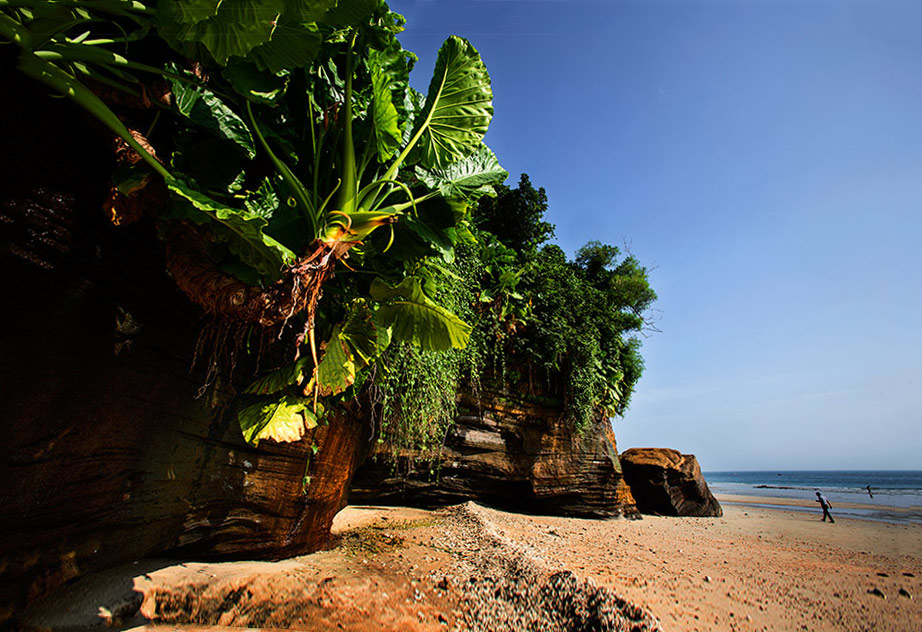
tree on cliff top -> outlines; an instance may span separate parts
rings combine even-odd
[[[509,381],[526,374],[533,383],[535,368],[543,374],[545,391],[562,398],[571,421],[581,427],[598,414],[621,415],[627,410],[633,390],[644,369],[638,334],[653,329],[648,310],[657,297],[649,284],[648,270],[632,255],[622,257],[619,248],[592,240],[579,249],[571,261],[559,247],[549,243],[555,227],[544,219],[549,204],[543,188],[536,190],[524,173],[516,190],[503,186],[495,198],[481,200],[474,214],[480,245],[467,250],[480,271],[478,297],[483,309],[476,330],[501,350],[502,366],[515,369],[504,373]]]
[[[479,228],[493,235],[505,245],[519,252],[524,252],[538,247],[554,237],[555,226],[544,219],[548,206],[547,196],[544,188],[535,189],[532,185],[529,176],[523,172],[518,185],[514,190],[504,183],[496,188],[497,196],[482,199],[478,205],[475,218]]]

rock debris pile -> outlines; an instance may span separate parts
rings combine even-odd
[[[569,570],[553,570],[532,550],[520,546],[501,535],[478,504],[468,503],[446,510],[445,546],[464,554],[456,558],[456,566],[452,571],[456,579],[468,576],[460,585],[462,607],[458,629],[487,632],[503,630],[618,631],[643,632],[661,630],[657,621],[648,613],[619,597],[610,589],[599,587],[591,580],[581,580]]]

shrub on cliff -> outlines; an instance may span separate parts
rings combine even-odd
[[[505,379],[513,383],[527,380],[531,388],[540,379],[543,392],[562,399],[570,421],[580,428],[600,414],[611,416],[624,414],[643,368],[638,335],[652,326],[647,314],[657,295],[649,285],[648,272],[633,255],[622,256],[616,247],[592,241],[579,249],[571,261],[559,247],[549,242],[555,228],[544,220],[548,202],[543,188],[536,191],[525,174],[516,189],[501,188],[496,198],[481,201],[474,216],[483,233],[478,247],[470,248],[468,257],[480,261],[480,302],[487,305],[476,325],[477,331],[485,334],[502,360]]]
[[[490,379],[509,389],[555,399],[563,404],[567,417],[579,430],[600,415],[622,415],[628,408],[633,390],[643,371],[639,334],[654,328],[648,314],[656,295],[649,284],[648,271],[633,255],[622,256],[618,248],[593,241],[582,247],[570,261],[560,247],[550,243],[555,227],[544,219],[549,204],[544,189],[535,189],[524,173],[515,189],[501,184],[495,197],[483,198],[474,213],[473,238],[458,247],[457,260],[430,268],[429,277],[458,313],[474,325],[469,347],[439,357],[416,353],[411,371],[402,356],[384,382],[390,405],[385,408],[385,437],[395,448],[437,446],[454,413],[453,397],[462,385],[476,389],[482,377]],[[427,375],[421,384],[414,375]]]

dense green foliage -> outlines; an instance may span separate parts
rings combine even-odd
[[[570,261],[558,246],[547,243],[555,228],[544,219],[548,203],[544,189],[535,189],[525,174],[515,189],[499,186],[497,198],[483,198],[475,212],[474,241],[459,246],[457,259],[451,267],[451,275],[440,279],[441,286],[453,288],[453,304],[459,311],[466,300],[474,310],[465,316],[475,326],[467,349],[454,353],[457,359],[447,371],[443,360],[418,355],[412,368],[404,367],[391,377],[394,393],[415,408],[417,422],[425,428],[428,418],[415,401],[450,401],[459,387],[477,385],[482,378],[500,383],[506,389],[563,402],[566,416],[579,430],[598,415],[622,415],[629,407],[631,395],[644,368],[638,335],[650,327],[648,311],[656,296],[649,284],[647,270],[632,256],[622,256],[618,248],[595,241],[587,243]],[[441,436],[421,438],[404,413],[399,415],[401,431],[386,435],[390,441],[406,447],[397,437],[414,437],[424,446]],[[417,389],[416,374],[440,376]]]
[[[254,338],[281,340],[276,364],[245,389],[239,420],[246,441],[294,441],[323,420],[325,411],[365,389],[378,395],[383,433],[396,447],[437,446],[452,419],[459,384],[476,388],[482,375],[563,400],[570,420],[580,428],[596,414],[623,414],[643,366],[635,334],[644,328],[644,314],[655,298],[642,265],[612,247],[590,241],[571,262],[550,240],[555,228],[544,219],[548,197],[524,175],[515,189],[502,184],[507,175],[482,139],[493,115],[491,81],[477,51],[464,38],[450,37],[441,47],[426,95],[408,87],[416,58],[396,40],[405,20],[380,0],[175,0],[26,0],[0,4],[0,42],[16,46],[19,70],[80,105],[111,131],[138,159],[123,161],[112,175],[113,201],[128,202],[154,190],[144,204],[172,253],[183,256],[169,271],[186,294],[236,333],[217,341],[242,347]]]
[[[497,198],[482,201],[475,216],[482,231],[495,230],[499,245],[487,234],[469,255],[481,269],[479,302],[487,306],[476,328],[484,333],[489,333],[504,356],[506,382],[527,381],[533,391],[538,379],[545,394],[562,398],[568,417],[578,427],[584,427],[595,415],[623,415],[643,368],[638,335],[646,327],[645,315],[656,297],[648,282],[647,270],[631,255],[621,258],[618,248],[593,241],[581,248],[571,262],[560,248],[547,242],[554,228],[543,219],[548,203],[543,189],[534,189],[525,174],[516,189],[503,188]]]
[[[563,396],[570,418],[580,427],[596,414],[621,415],[628,407],[633,389],[643,370],[643,362],[639,352],[640,340],[634,336],[644,328],[644,313],[656,297],[648,283],[647,272],[631,255],[619,261],[617,248],[591,242],[578,251],[576,261],[567,261],[563,252],[551,244],[540,249],[524,280],[534,300],[529,326],[513,342],[514,353],[532,365],[540,367],[551,384],[555,378],[560,380],[559,394]]]
[[[207,312],[235,325],[239,333],[219,339],[219,344],[237,344],[262,327],[278,328],[294,359],[253,383],[246,391],[254,399],[238,416],[246,439],[296,440],[319,420],[326,404],[352,397],[392,343],[407,342],[425,350],[459,349],[467,345],[471,326],[435,300],[439,292],[421,264],[433,254],[450,263],[455,242],[470,238],[468,208],[507,176],[482,140],[493,114],[490,79],[477,51],[464,38],[450,37],[440,49],[428,91],[424,96],[408,86],[416,56],[402,49],[396,37],[405,21],[381,0],[184,0],[153,2],[130,0],[26,0],[0,5],[0,40],[17,46],[21,71],[70,98],[93,115],[139,157],[113,173],[114,200],[127,200],[156,180],[164,184],[170,201],[152,210],[170,254],[186,248],[171,272],[178,285]],[[125,109],[126,98],[142,105]]]
[[[543,219],[548,206],[547,196],[543,188],[534,189],[527,174],[522,174],[517,188],[513,189],[504,184],[496,187],[496,197],[481,200],[477,209],[478,226],[482,230],[492,234],[506,246],[520,252],[526,252],[536,248],[550,240],[554,235],[554,226]]]
[[[457,413],[457,396],[460,385],[467,384],[476,390],[479,385],[479,373],[485,361],[482,355],[483,347],[474,330],[474,337],[464,348],[435,352],[404,344],[392,347],[384,356],[374,377],[373,396],[381,404],[379,440],[386,441],[396,455],[411,449],[416,456],[426,459],[435,458]],[[429,260],[419,272],[439,302],[468,322],[476,322],[477,318],[472,298],[477,287],[474,278],[461,272],[466,261],[460,256],[450,263]]]

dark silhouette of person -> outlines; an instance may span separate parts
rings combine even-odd
[[[826,521],[828,516],[830,524],[835,522],[829,511],[831,505],[826,497],[822,495],[819,491],[816,491],[816,495],[817,497],[816,502],[819,502],[822,508],[823,512],[823,516],[822,521]]]
[[[867,485],[866,487],[868,494],[871,499],[873,499],[873,494],[870,485]]]

